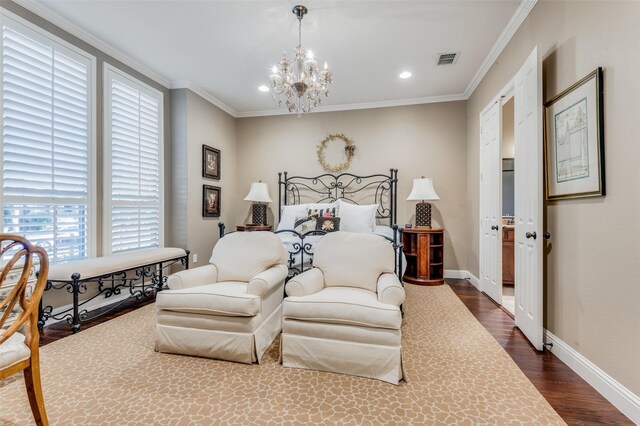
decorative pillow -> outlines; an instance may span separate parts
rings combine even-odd
[[[295,221],[298,216],[302,216],[306,214],[310,204],[300,204],[298,205],[288,205],[282,206],[281,211],[280,221],[278,225],[277,230],[293,230],[295,227]]]
[[[367,205],[356,205],[339,199],[339,213],[338,215],[341,219],[341,227],[343,231],[366,233],[374,232],[376,224],[376,215],[379,205],[375,204]]]
[[[316,229],[316,217],[306,216],[299,216],[295,218],[294,227],[293,229],[297,232],[301,234],[311,231]]]
[[[308,210],[308,216],[311,217],[319,218],[336,217],[337,215],[337,207],[331,207],[329,208],[322,208],[318,209],[318,208]]]
[[[321,230],[327,232],[334,232],[340,230],[340,217],[318,217],[316,220],[316,229]]]

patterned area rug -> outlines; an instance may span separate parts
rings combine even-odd
[[[43,347],[41,351],[44,397],[51,425],[119,425],[306,424],[463,424],[471,425],[520,424],[544,425],[565,424],[518,368],[508,355],[471,314],[448,286],[422,287],[407,285],[403,339],[405,367],[409,381],[396,386],[376,380],[314,371],[285,368],[278,364],[279,339],[271,346],[260,365],[248,365],[153,352],[155,306],[151,305]],[[32,420],[23,380],[21,376],[0,383],[0,425],[31,425]]]

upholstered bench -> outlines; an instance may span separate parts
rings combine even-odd
[[[141,298],[150,296],[161,290],[166,282],[165,270],[178,262],[188,269],[188,257],[189,251],[179,248],[152,248],[87,259],[54,265],[50,267],[45,290],[67,288],[73,299],[71,308],[62,311],[54,314],[52,306],[43,306],[41,301],[39,328],[43,327],[49,318],[60,320],[66,319],[71,325],[74,332],[78,332],[82,320],[87,320],[87,310],[79,311],[80,307],[100,294],[104,293],[106,298],[120,294],[123,288],[128,289],[131,297]],[[95,283],[98,291],[97,295],[83,301],[79,301],[79,295],[87,291],[89,283]],[[126,275],[128,271],[133,271],[133,274]]]

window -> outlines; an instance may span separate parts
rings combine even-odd
[[[2,139],[0,143],[2,169],[0,199],[3,232],[19,234],[46,249],[52,262],[59,262],[89,257],[93,252],[93,225],[91,162],[93,151],[93,80],[95,59],[40,30],[33,29],[19,19],[2,12],[2,84],[1,93],[2,123]]]
[[[107,193],[107,217],[105,221],[105,254],[121,252],[143,248],[157,247],[162,245],[162,157],[163,125],[162,94],[146,85],[120,72],[111,66],[105,65],[105,148],[107,155],[105,165],[105,182]]]

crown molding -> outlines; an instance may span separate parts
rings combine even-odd
[[[518,7],[504,29],[491,50],[468,85],[464,93],[468,100],[480,83],[519,28],[536,4],[538,0],[522,0]]]
[[[515,34],[539,0],[522,0],[499,37],[465,90],[463,94],[427,97],[375,102],[337,105],[325,106],[314,109],[314,112],[327,112],[390,107],[453,101],[468,100],[509,42]],[[241,112],[236,113],[238,118],[258,117],[263,116],[285,115],[290,114],[287,110],[281,109],[268,110]]]
[[[140,63],[94,35],[89,33],[75,24],[43,5],[32,0],[12,0],[17,4],[39,16],[99,50],[158,83],[163,86],[168,88],[171,82],[166,78]]]
[[[457,94],[455,95],[449,95],[425,97],[383,101],[371,102],[348,104],[330,105],[318,107],[313,109],[312,113],[321,112],[331,112],[351,110],[371,109],[414,105],[423,104],[448,102],[466,100],[465,94]],[[268,110],[241,112],[238,113],[238,118],[243,118],[280,115],[288,115],[292,114],[285,109]]]
[[[279,109],[239,112],[223,102],[208,91],[188,81],[171,81],[133,59],[122,52],[46,7],[32,0],[12,0],[17,4],[41,17],[124,64],[152,79],[163,86],[172,89],[187,88],[235,118],[243,118],[264,116],[285,115],[290,114],[286,109]],[[373,102],[323,106],[316,108],[313,112],[330,112],[350,110],[379,108],[403,106],[432,103],[468,100],[499,56],[539,0],[522,0],[513,15],[467,87],[464,93],[460,94],[405,99]]]
[[[187,89],[198,95],[230,115],[235,118],[240,117],[240,113],[223,102],[213,95],[208,91],[196,85],[189,81],[184,80],[182,81],[172,81],[169,86],[170,89]]]

